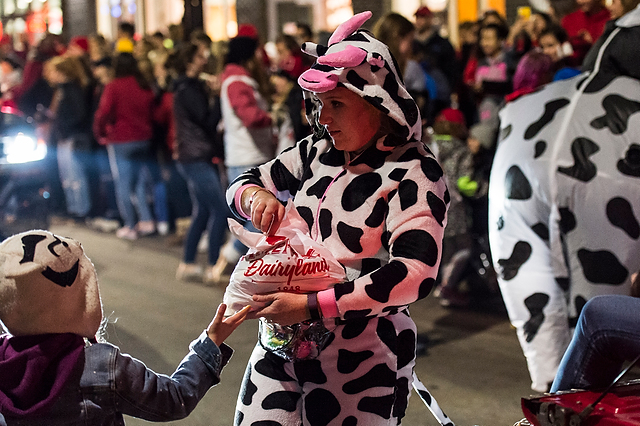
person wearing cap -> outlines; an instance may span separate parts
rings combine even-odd
[[[414,51],[418,58],[418,60],[426,70],[437,69],[447,77],[449,86],[453,92],[458,86],[461,73],[455,50],[449,40],[442,37],[439,33],[439,28],[434,22],[434,13],[426,6],[421,6],[415,13],[415,26]]]
[[[293,360],[283,358],[258,342],[252,353],[238,399],[235,424],[330,425],[397,425],[403,419],[411,391],[412,372],[415,362],[416,326],[408,312],[408,305],[430,294],[438,269],[449,198],[441,167],[421,141],[422,125],[418,106],[408,93],[388,47],[359,27],[373,15],[363,11],[339,26],[328,40],[328,47],[305,42],[302,49],[318,59],[297,81],[305,91],[307,118],[315,132],[269,162],[247,172],[231,183],[226,200],[235,216],[251,221],[258,230],[276,237],[284,214],[283,203],[292,202],[309,227],[310,236],[325,245],[345,268],[347,280],[317,293],[299,294],[286,291],[252,296],[256,302],[267,305],[249,315],[286,326],[305,322],[312,328],[330,332],[329,342],[319,342],[313,333],[307,336],[323,348],[315,359]]]
[[[233,180],[246,171],[272,159],[276,154],[277,141],[273,134],[272,126],[273,122],[269,110],[269,100],[272,93],[266,93],[260,83],[263,77],[263,70],[258,53],[257,31],[255,36],[249,30],[254,27],[244,25],[242,33],[229,41],[225,67],[221,76],[220,104],[224,123],[224,156],[228,182]],[[209,281],[220,282],[223,276],[229,274],[239,259],[248,249],[238,240],[232,237],[224,246],[216,265],[208,271]]]
[[[0,378],[0,425],[60,425],[65,424],[124,425],[124,414],[150,421],[169,421],[187,417],[210,388],[220,382],[220,373],[234,351],[222,342],[245,320],[248,307],[227,318],[223,318],[226,306],[220,305],[212,322],[189,346],[189,352],[171,376],[155,373],[139,360],[120,352],[118,347],[106,342],[102,335],[105,321],[96,271],[91,261],[86,255],[80,242],[41,230],[34,230],[9,237],[0,244]]]

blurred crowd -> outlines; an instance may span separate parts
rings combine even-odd
[[[3,105],[33,118],[54,149],[53,205],[59,214],[130,240],[156,234],[180,234],[185,253],[177,272],[178,279],[216,282],[230,272],[245,248],[227,235],[227,219],[230,215],[223,194],[227,184],[244,171],[267,161],[311,132],[305,117],[303,94],[296,80],[314,61],[299,49],[306,40],[326,44],[326,36],[301,23],[266,46],[253,25],[240,24],[237,36],[224,43],[215,43],[202,31],[193,31],[187,38],[178,24],[152,34],[136,35],[133,24],[122,22],[114,41],[98,35],[75,36],[66,45],[58,35],[46,34],[35,47],[16,49],[16,41],[5,35],[0,41],[0,89]],[[459,43],[455,47],[443,34],[436,15],[424,5],[410,19],[394,12],[381,17],[371,29],[375,37],[388,45],[423,116],[424,137],[444,168],[452,198],[437,294],[444,306],[466,307],[478,296],[499,294],[487,244],[487,186],[499,128],[498,110],[505,104],[547,83],[576,75],[591,46],[606,29],[607,23],[634,8],[639,0],[612,0],[607,8],[601,0],[576,0],[575,10],[562,15],[553,10],[544,12],[525,7],[518,9],[518,17],[511,26],[497,11],[485,11],[477,21],[459,23]],[[208,251],[205,268],[197,262],[198,249],[204,245]]]

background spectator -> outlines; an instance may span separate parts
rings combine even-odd
[[[115,79],[105,86],[94,119],[94,133],[99,142],[107,145],[111,169],[114,181],[119,212],[124,224],[116,234],[119,238],[130,239],[137,239],[139,235],[148,235],[155,232],[155,224],[144,185],[143,165],[149,159],[152,130],[152,115],[153,93],[150,89],[148,81],[142,76],[134,56],[130,53],[120,53],[114,60]],[[137,201],[134,205],[133,198]]]
[[[566,31],[573,49],[575,58],[578,63],[582,63],[587,53],[593,44],[600,36],[603,33],[606,22],[610,19],[610,13],[604,5],[603,0],[576,0],[577,9],[562,18],[561,25]]]
[[[177,270],[176,277],[182,280],[198,280],[213,281],[212,269],[217,261],[227,228],[227,211],[223,190],[217,165],[213,161],[215,157],[220,158],[223,154],[223,147],[217,136],[217,127],[220,117],[210,105],[208,92],[199,77],[207,62],[204,47],[192,43],[181,46],[175,65],[179,76],[175,84],[173,107],[176,135],[175,157],[177,162],[177,168],[187,182],[192,204],[192,221],[185,240],[183,258]],[[207,230],[208,252],[208,266],[205,275],[196,261],[198,245],[204,231]]]

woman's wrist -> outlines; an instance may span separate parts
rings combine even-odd
[[[247,218],[250,218],[251,212],[251,205],[253,202],[255,197],[258,193],[263,191],[271,193],[269,191],[257,185],[253,185],[248,187],[242,192],[241,199],[241,204],[240,202],[242,212],[246,215]]]

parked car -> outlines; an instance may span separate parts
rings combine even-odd
[[[31,229],[46,229],[49,225],[49,180],[50,172],[47,143],[40,135],[34,120],[11,107],[3,106],[0,110],[0,241],[13,234]]]

